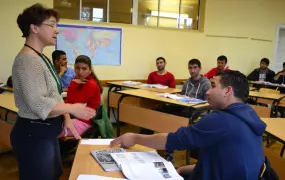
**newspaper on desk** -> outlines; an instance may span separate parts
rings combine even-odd
[[[141,84],[141,82],[129,81],[124,81],[123,84],[126,85],[133,85],[133,86]]]
[[[113,159],[110,154],[113,153],[121,153],[126,151],[122,148],[118,148],[120,149],[101,150],[91,151],[91,154],[104,170],[105,171],[109,172],[110,171],[120,171],[120,169],[117,165],[115,161]]]
[[[252,81],[253,84],[258,84],[263,85],[274,86],[278,87],[279,86],[284,86],[284,84],[270,83],[272,82],[264,81]]]
[[[134,180],[146,180],[144,179],[153,180],[165,180],[163,179],[172,180],[183,180],[183,179],[177,172],[171,162],[169,162],[164,159],[155,152],[154,151],[150,151],[148,152],[135,152],[115,153],[111,153],[111,155],[114,160],[118,165],[121,168],[122,172],[127,179]]]
[[[187,96],[183,96],[174,94],[166,93],[160,93],[155,95],[158,95],[156,96],[163,97],[173,99],[178,101],[187,103],[192,104],[202,104],[208,102],[200,99],[192,98]]]
[[[158,84],[142,84],[141,87],[148,88],[153,88],[162,89],[166,89],[169,87],[167,86],[166,86]]]

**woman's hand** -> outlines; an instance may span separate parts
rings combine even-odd
[[[64,137],[66,137],[68,133],[68,130],[71,132],[76,139],[81,139],[81,137],[78,133],[74,125],[72,120],[70,118],[69,114],[65,114],[64,117],[65,117],[64,124]]]
[[[72,104],[71,107],[70,113],[76,117],[80,119],[88,120],[93,118],[96,114],[96,111],[93,109],[85,106],[87,105],[85,104],[75,103],[77,104]]]
[[[84,84],[89,80],[85,79],[73,79],[72,81],[76,82],[78,84]]]

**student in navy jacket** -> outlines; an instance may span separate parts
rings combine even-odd
[[[186,127],[181,127],[174,133],[160,133],[153,135],[147,135],[127,133],[117,138],[111,142],[111,147],[120,144],[124,147],[130,147],[136,144],[140,144],[146,146],[157,149],[165,149],[168,151],[190,149],[188,150],[200,149],[200,155],[197,164],[181,167],[177,170],[179,174],[185,177],[189,175],[191,180],[251,180],[258,179],[259,172],[265,159],[263,151],[262,140],[262,133],[265,131],[266,125],[249,105],[244,103],[249,94],[248,82],[245,75],[237,71],[225,70],[211,80],[212,88],[207,92],[209,105],[215,111],[203,117],[200,121],[193,125]]]

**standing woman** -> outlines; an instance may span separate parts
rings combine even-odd
[[[62,169],[59,146],[57,137],[62,130],[63,126],[71,131],[76,138],[80,138],[74,127],[69,115],[70,113],[76,117],[88,120],[95,116],[95,111],[91,108],[86,107],[84,104],[65,104],[62,99],[61,94],[62,91],[60,81],[49,59],[42,53],[43,49],[47,46],[55,45],[58,32],[57,23],[59,19],[59,15],[55,10],[44,7],[39,3],[27,8],[18,16],[17,21],[19,27],[23,34],[23,36],[26,40],[24,46],[16,57],[13,64],[12,73],[15,102],[18,109],[18,113],[17,120],[11,133],[11,143],[17,159],[19,171],[19,180],[59,180],[62,173]]]

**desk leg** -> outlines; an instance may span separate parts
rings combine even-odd
[[[272,104],[271,110],[270,117],[277,117],[278,113],[278,105],[281,100],[282,99],[277,99],[279,100],[274,100]]]
[[[120,105],[124,97],[126,97],[126,95],[121,95],[121,96],[118,101],[117,116],[116,122],[117,130],[117,137],[121,136],[120,135],[120,116],[119,118],[120,112]]]
[[[110,105],[109,107],[110,102],[110,98],[109,95],[110,97],[110,92],[111,92],[114,86],[111,85],[108,90],[107,99],[107,113],[110,120]]]
[[[110,120],[111,109],[110,104],[110,92],[115,92],[118,91],[122,90],[122,88],[117,86],[111,85],[108,90],[107,99],[107,113]],[[114,111],[112,111],[112,112],[115,118],[115,116]],[[112,90],[114,88],[116,89],[113,91]]]
[[[280,156],[283,157],[284,152],[285,148],[285,144],[284,143],[280,153]]]

